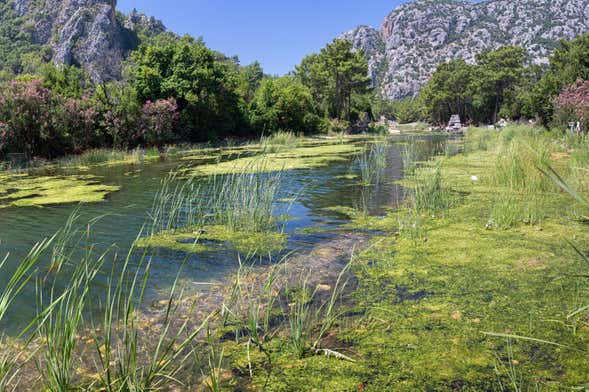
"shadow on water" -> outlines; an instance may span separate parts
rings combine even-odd
[[[360,185],[350,174],[358,170],[353,158],[321,169],[306,169],[287,172],[280,198],[287,199],[299,195],[295,202],[285,202],[276,208],[277,215],[287,212],[292,218],[283,226],[289,237],[285,254],[295,251],[300,253],[309,251],[318,244],[331,241],[342,233],[340,226],[346,222],[344,217],[334,212],[326,211],[327,207],[340,206],[356,208],[361,204],[373,215],[384,214],[384,207],[398,205],[404,198],[403,188],[393,183],[403,177],[403,163],[401,157],[401,137],[387,144],[386,164],[377,184],[369,187]],[[98,276],[93,289],[98,297],[106,290],[108,271],[116,270],[133,242],[144,227],[156,193],[164,177],[180,165],[179,161],[164,161],[155,163],[94,168],[86,173],[100,177],[104,184],[121,186],[121,191],[110,194],[105,202],[80,206],[80,223],[87,222],[96,217],[102,217],[93,223],[90,237],[98,252],[110,249],[104,269],[105,273]],[[41,239],[51,236],[64,225],[77,206],[61,205],[42,208],[0,208],[0,254],[10,253],[11,264],[0,272],[0,285],[5,285],[16,267],[16,263]],[[216,246],[215,251],[201,253],[188,257],[182,272],[182,282],[190,290],[204,290],[213,283],[220,283],[236,269],[238,255],[233,251]],[[158,298],[169,288],[186,256],[181,252],[158,248],[152,255],[150,282],[147,301]],[[2,327],[9,330],[30,320],[36,309],[35,284],[30,284],[16,300]],[[421,158],[444,151],[443,139],[439,137],[426,137],[419,143]],[[51,276],[47,260],[39,266],[38,276]],[[66,272],[57,278],[57,288],[64,288],[69,280]],[[134,253],[132,263],[138,263],[142,255],[139,251]]]

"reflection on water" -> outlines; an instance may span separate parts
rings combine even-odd
[[[377,183],[369,187],[363,186],[349,175],[359,171],[353,159],[320,169],[298,170],[286,173],[281,198],[288,199],[295,195],[299,196],[292,205],[287,202],[277,207],[276,214],[282,214],[287,210],[292,219],[285,224],[285,231],[290,234],[287,251],[308,249],[319,242],[328,241],[343,222],[341,214],[325,211],[326,207],[341,206],[366,209],[370,214],[383,214],[383,207],[397,205],[403,198],[403,189],[393,182],[402,178],[403,172],[400,143],[388,144],[386,151],[386,163]],[[121,191],[110,195],[105,203],[80,205],[80,222],[87,222],[98,216],[91,229],[91,240],[99,252],[114,244],[104,269],[110,272],[117,253],[119,262],[146,223],[153,200],[163,178],[171,171],[178,166],[179,162],[168,161],[144,165],[103,167],[92,169],[89,174],[100,176],[104,183],[122,186]],[[0,210],[0,254],[10,253],[9,265],[0,272],[0,286],[5,285],[19,260],[26,255],[34,243],[52,235],[64,225],[70,215],[78,206],[65,205],[40,208],[9,208]],[[205,288],[212,282],[222,282],[224,277],[236,268],[236,254],[227,250],[216,251],[189,256],[182,271],[182,281],[194,289]],[[166,289],[173,280],[186,256],[180,252],[159,249],[152,256],[150,283],[148,296],[153,298]],[[35,313],[35,285],[31,283],[16,301],[4,321],[7,326],[21,325]],[[444,141],[433,137],[419,142],[421,159],[434,152],[444,152]],[[107,272],[99,276],[93,289],[98,295],[106,289]],[[39,265],[39,276],[44,276],[48,271],[48,259]],[[67,276],[57,276],[57,288],[65,286],[68,281]],[[319,227],[327,230],[306,232],[300,229]],[[134,263],[142,256],[136,252]]]

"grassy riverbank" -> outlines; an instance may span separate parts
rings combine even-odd
[[[35,333],[29,346],[0,339],[7,356],[0,355],[0,390],[20,379],[19,387],[55,390],[146,390],[173,388],[192,390],[350,391],[355,390],[487,390],[508,391],[580,389],[588,382],[589,327],[587,265],[583,259],[589,249],[589,206],[582,200],[589,195],[589,142],[585,139],[522,126],[501,130],[469,129],[458,154],[453,143],[431,161],[415,162],[419,140],[408,140],[401,150],[407,176],[401,182],[408,194],[401,206],[384,208],[387,213],[372,217],[367,210],[333,205],[329,210],[350,216],[336,240],[318,246],[307,254],[288,255],[281,261],[249,256],[279,252],[286,240],[274,207],[281,202],[278,190],[282,174],[291,158],[297,168],[315,168],[320,154],[297,155],[314,149],[335,157],[352,154],[360,148],[353,141],[308,141],[232,149],[241,152],[209,173],[213,196],[198,187],[202,178],[197,169],[214,165],[194,157],[191,180],[178,182],[181,174],[165,179],[144,232],[151,235],[135,242],[143,248],[168,248],[188,255],[214,247],[230,247],[243,254],[224,283],[211,288],[210,294],[185,295],[180,288],[181,272],[164,299],[144,307],[143,300],[151,265],[150,250],[132,249],[124,258],[113,248],[100,253],[89,245],[80,261],[70,251],[80,244],[92,244],[90,228],[76,228],[75,214],[58,236],[34,249],[0,299],[0,317],[22,287],[41,253],[46,252],[52,263],[42,281],[47,303],[31,325]],[[387,178],[387,139],[374,140],[352,164],[360,171],[356,185],[368,191]],[[105,305],[96,304],[87,288],[111,256],[122,269],[111,271]],[[241,155],[245,151],[286,160],[269,170],[264,161]],[[63,295],[54,294],[52,283],[61,275],[72,281]],[[81,315],[98,305],[101,320],[86,320]],[[576,198],[561,189],[564,181],[577,191]],[[310,159],[309,167],[298,167],[301,160]]]
[[[244,345],[226,343],[225,354],[234,373],[242,375],[253,391],[270,384],[272,390],[529,390],[557,390],[585,385],[588,373],[589,326],[586,310],[573,315],[578,308],[589,303],[589,287],[586,280],[578,277],[587,273],[587,266],[567,240],[585,253],[589,248],[588,208],[564,192],[539,170],[551,166],[586,196],[589,190],[587,142],[524,127],[506,129],[500,133],[490,130],[471,130],[466,137],[463,153],[426,162],[404,183],[415,191],[402,209],[391,211],[386,217],[372,218],[350,211],[353,221],[350,227],[377,229],[381,233],[372,238],[372,245],[358,254],[353,264],[357,285],[346,299],[342,317],[330,328],[323,346],[345,355],[354,361],[314,355],[298,357],[289,349],[292,337],[287,326],[270,343],[272,360],[260,352],[246,352]]]

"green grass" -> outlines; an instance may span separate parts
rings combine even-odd
[[[424,212],[433,214],[440,213],[449,207],[452,201],[450,193],[442,177],[442,167],[440,161],[429,168],[422,170],[416,178],[417,183],[413,188],[413,204],[415,209],[419,212]]]

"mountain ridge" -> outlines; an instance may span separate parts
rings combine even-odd
[[[453,0],[418,0],[401,4],[386,16],[379,28],[362,25],[342,34],[339,38],[351,41],[355,49],[364,49],[367,55],[373,84],[384,98],[395,99],[415,96],[439,64],[446,61],[462,58],[469,62],[474,62],[477,53],[507,45],[521,46],[529,51],[533,64],[546,64],[550,55],[561,39],[570,39],[589,31],[589,0],[520,0],[516,2],[508,0],[489,0],[481,2],[473,2]]]
[[[133,10],[129,15],[123,15],[116,10],[116,0],[8,0],[0,10],[1,40],[8,48],[3,50],[13,57],[11,51],[18,53],[10,64],[1,64],[4,68],[8,67],[16,74],[28,71],[24,60],[33,57],[40,62],[52,61],[59,64],[78,65],[85,69],[91,79],[96,82],[103,82],[120,78],[124,59],[129,55],[130,51],[137,48],[141,41],[140,37],[153,36],[167,31],[162,22]],[[22,50],[18,45],[27,47]]]

